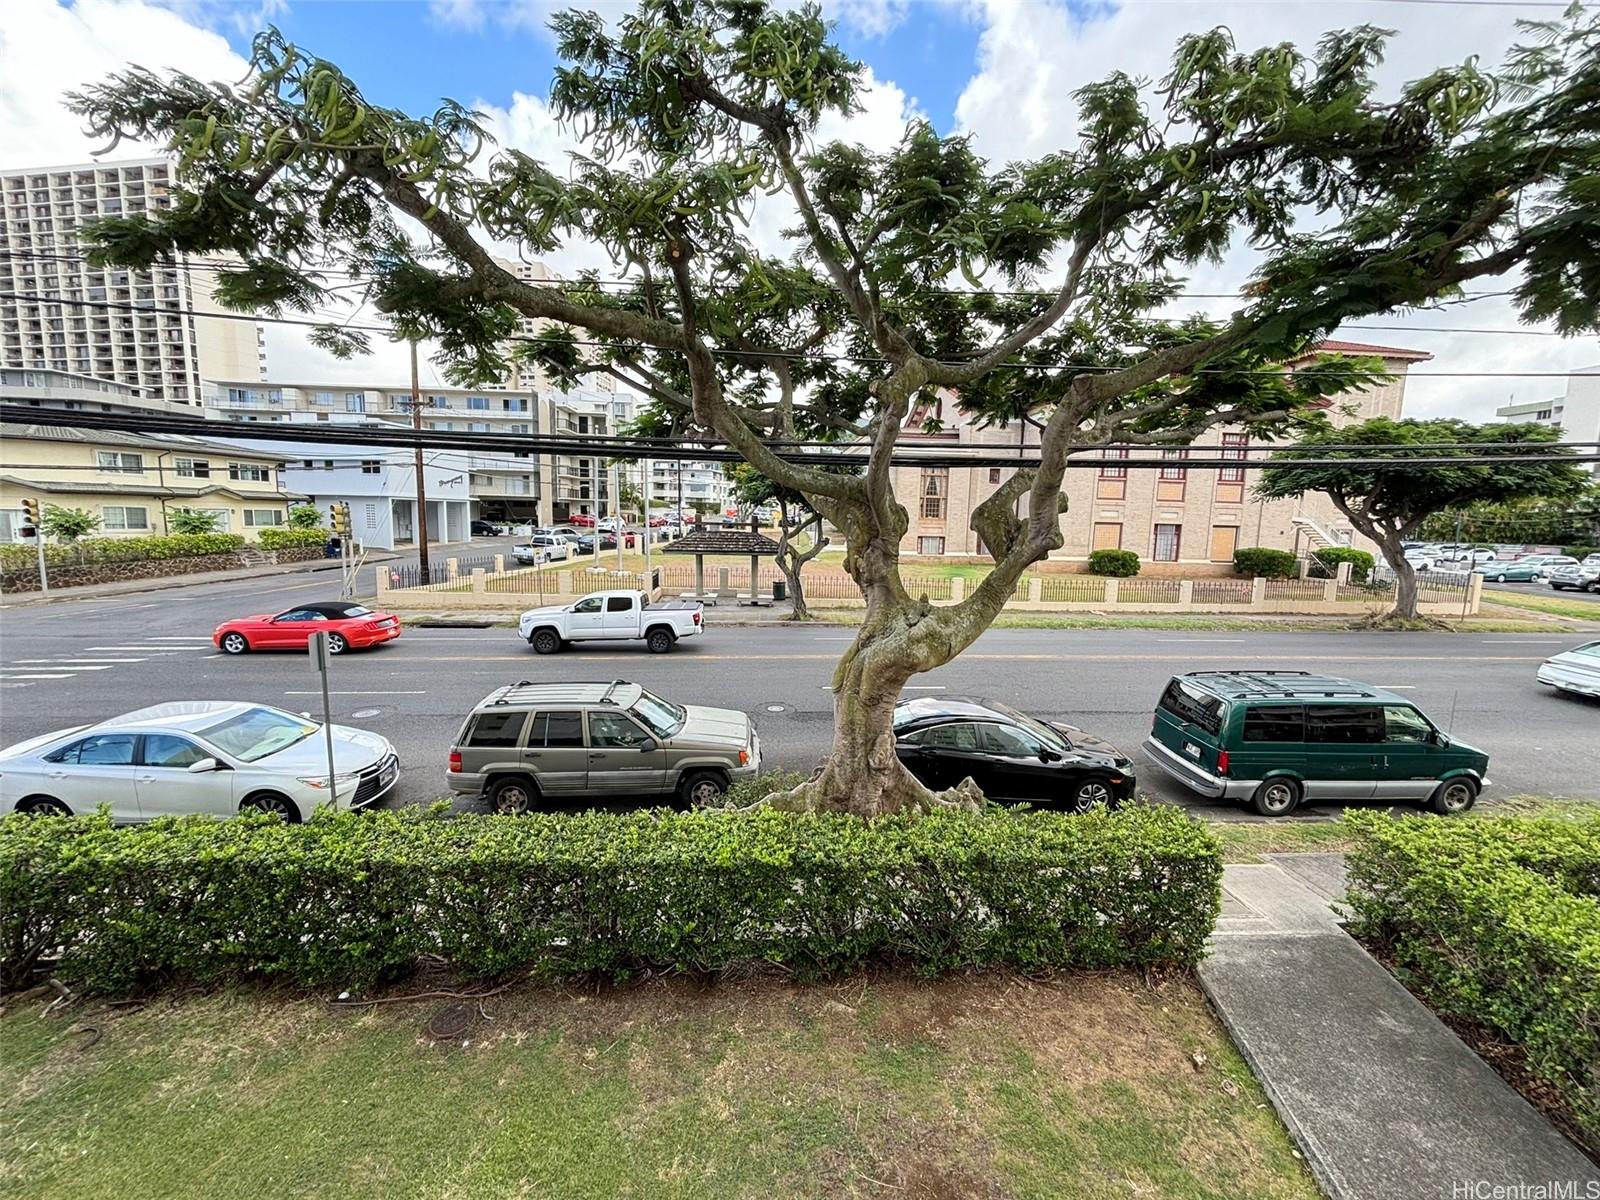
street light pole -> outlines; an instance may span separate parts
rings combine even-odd
[[[422,585],[431,583],[429,563],[429,535],[427,515],[423,448],[419,437],[415,449],[416,518],[416,535],[419,554],[419,580]],[[414,339],[410,343],[411,394],[412,425],[414,431],[420,433],[423,427],[422,421],[417,344]]]

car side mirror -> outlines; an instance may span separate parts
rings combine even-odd
[[[1433,730],[1429,736],[1429,741],[1436,746],[1445,747],[1450,744],[1450,740],[1447,734],[1437,730]]]
[[[205,757],[187,766],[188,773],[197,774],[212,772],[222,769],[220,763],[215,757]]]
[[[1061,756],[1047,748],[1041,748],[1038,755],[1039,760],[1046,763],[1058,761]]]
[[[649,752],[657,749],[657,743],[652,739],[647,738],[638,747],[641,752]]]

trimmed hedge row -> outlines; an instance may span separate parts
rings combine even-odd
[[[1350,897],[1357,932],[1389,947],[1399,968],[1436,1011],[1490,1027],[1522,1048],[1529,1068],[1563,1094],[1591,1151],[1600,1151],[1600,901],[1600,819],[1572,821],[1507,818],[1448,822],[1424,819],[1394,820],[1367,812],[1346,817],[1360,834],[1358,847],[1348,858]]]
[[[1294,579],[1298,573],[1298,560],[1292,552],[1262,547],[1237,548],[1234,554],[1233,565],[1236,575],[1251,577],[1262,577],[1270,579]]]
[[[939,814],[918,819],[799,816],[771,811],[436,818],[411,813],[323,814],[301,826],[268,817],[178,821],[115,829],[101,818],[0,818],[0,944],[6,981],[19,984],[42,959],[71,986],[102,994],[173,983],[268,979],[308,986],[363,986],[405,974],[426,954],[469,976],[598,974],[620,978],[641,970],[712,972],[777,962],[801,977],[823,976],[882,961],[924,972],[1005,964],[1022,968],[1192,965],[1200,958],[1220,905],[1220,849],[1204,825],[1163,806],[1071,817],[1044,813]]]
[[[1349,547],[1340,546],[1317,549],[1313,553],[1313,557],[1326,567],[1330,576],[1336,574],[1339,565],[1346,562],[1351,564],[1350,581],[1358,584],[1367,582],[1375,565],[1374,556],[1369,552]]]
[[[327,529],[322,528],[284,527],[266,527],[258,531],[259,546],[265,550],[275,550],[293,547],[324,546],[332,535]]]
[[[1092,575],[1123,578],[1137,576],[1140,570],[1140,561],[1136,552],[1129,550],[1104,548],[1091,551],[1088,557],[1088,570]]]
[[[83,565],[215,555],[237,551],[246,545],[245,537],[238,534],[208,533],[118,537],[86,538],[70,544],[46,543],[45,558],[47,565]],[[0,546],[0,565],[10,569],[32,569],[37,563],[37,548],[31,544],[13,544]]]

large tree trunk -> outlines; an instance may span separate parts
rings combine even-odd
[[[1418,619],[1418,589],[1415,569],[1409,560],[1405,557],[1399,534],[1375,525],[1369,534],[1378,545],[1381,553],[1395,575],[1395,604],[1383,619],[1389,621],[1413,621]]]

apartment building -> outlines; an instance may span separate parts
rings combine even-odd
[[[650,500],[652,509],[689,513],[719,513],[731,503],[731,489],[722,463],[695,461],[653,461],[650,478]]]
[[[1188,456],[1243,458],[1256,443],[1243,430],[1222,428],[1203,435],[1196,445],[1221,445],[1221,452],[1173,448],[1161,452],[1171,464],[1155,469],[1108,465],[1067,469],[1064,488],[1069,504],[1059,521],[1065,542],[1051,557],[1084,561],[1093,549],[1118,548],[1135,551],[1155,571],[1224,570],[1237,548],[1263,546],[1304,554],[1328,545],[1366,545],[1326,496],[1314,493],[1293,500],[1260,500],[1251,490],[1260,472],[1244,465],[1218,470],[1185,468]],[[895,493],[911,517],[902,553],[923,556],[983,555],[982,541],[970,525],[972,513],[1014,471],[1004,467],[950,468],[894,467]],[[901,441],[906,447],[987,446],[997,451],[1037,450],[1040,431],[1030,426],[1004,428],[979,426],[962,414],[951,396],[909,414]],[[1330,418],[1337,425],[1402,413],[1406,370],[1414,363],[1432,358],[1427,352],[1330,340],[1320,350],[1380,356],[1393,379],[1371,389],[1339,397],[1330,407]],[[943,422],[941,433],[925,434],[921,427],[930,416]],[[1025,498],[1018,513],[1027,514]]]
[[[1600,365],[1574,371],[1570,376],[1563,396],[1521,404],[1513,402],[1496,410],[1496,415],[1507,423],[1537,423],[1560,429],[1564,440],[1600,443]],[[1589,469],[1600,476],[1600,464],[1588,464]]]
[[[202,377],[265,378],[265,350],[261,326],[225,312],[212,296],[216,263],[186,255],[146,271],[91,268],[77,239],[80,228],[95,220],[166,209],[172,204],[173,165],[160,158],[136,161],[0,171],[0,367],[71,373],[135,387],[143,397],[199,405]]]
[[[35,498],[44,506],[83,509],[100,518],[99,536],[167,534],[172,511],[191,508],[215,516],[217,531],[250,535],[256,530],[286,524],[288,507],[305,498],[283,483],[280,452],[170,435],[81,430],[38,424],[4,424],[0,426],[0,542],[15,542],[22,519],[22,499]]]
[[[0,369],[0,399],[10,405],[21,405],[41,410],[96,413],[119,412],[138,412],[160,415],[184,414],[188,407],[168,400],[145,397],[137,387],[95,377],[53,370]]]
[[[472,518],[511,522],[560,523],[579,513],[610,513],[610,487],[602,459],[592,456],[543,454],[512,449],[504,452],[433,451],[439,462],[467,472]],[[514,391],[434,386],[420,389],[421,417],[425,429],[449,432],[582,436],[612,434],[633,415],[634,398],[630,393],[598,391]],[[208,418],[240,423],[380,421],[410,425],[412,421],[410,386],[357,386],[342,384],[299,384],[217,380],[205,383],[204,406]]]

